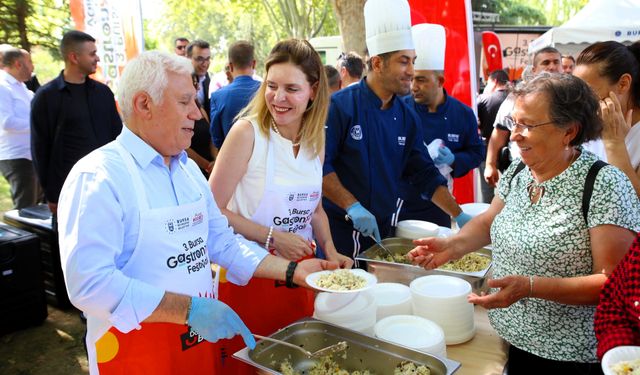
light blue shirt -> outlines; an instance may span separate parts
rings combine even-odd
[[[184,151],[170,159],[170,167],[165,166],[161,155],[125,127],[115,141],[96,150],[79,161],[70,172],[63,186],[58,205],[58,225],[61,259],[69,296],[75,306],[86,312],[102,319],[108,319],[114,327],[125,333],[139,326],[157,307],[165,291],[155,286],[127,276],[121,272],[136,247],[139,230],[139,207],[130,175],[116,148],[116,141],[132,154],[144,185],[150,208],[177,206],[196,202],[204,192],[209,218],[208,250],[210,259],[228,270],[227,279],[236,284],[245,285],[268,253],[259,246],[234,233],[216,205],[207,183],[195,163],[189,159]],[[179,164],[189,170],[190,176]]]

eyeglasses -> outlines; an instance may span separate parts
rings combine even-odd
[[[179,50],[183,50],[187,47],[184,45],[179,45],[175,47],[175,48]]]
[[[515,131],[523,132],[527,131],[528,132],[535,128],[546,125],[554,123],[554,121],[550,121],[538,124],[532,125],[527,125],[519,123],[514,120],[512,116],[509,115],[504,117],[503,125],[510,131],[514,132]]]
[[[198,63],[208,62],[212,59],[211,58],[210,56],[206,57],[201,56],[193,57],[193,59]]]

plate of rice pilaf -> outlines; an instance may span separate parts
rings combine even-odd
[[[606,352],[601,363],[603,372],[607,375],[640,375],[640,346],[618,346]]]
[[[339,269],[337,270],[316,272],[308,275],[305,280],[309,286],[318,290],[333,293],[349,293],[360,292],[370,288],[378,282],[376,276],[361,269]]]

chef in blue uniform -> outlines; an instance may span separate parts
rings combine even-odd
[[[410,83],[414,73],[415,50],[411,33],[409,5],[405,0],[368,0],[364,8],[367,47],[372,58],[368,61],[369,73],[360,83],[341,90],[332,96],[327,123],[326,154],[324,164],[323,193],[323,204],[329,218],[332,235],[338,251],[353,258],[360,252],[375,244],[369,236],[379,239],[390,235],[399,213],[399,181],[404,178],[422,192],[424,198],[432,201],[452,216],[462,225],[470,218],[461,210],[447,189],[446,181],[432,162],[422,142],[423,138],[416,116],[400,98],[410,93]]]
[[[419,24],[412,27],[413,39],[416,43],[416,52],[415,71],[411,87],[411,95],[404,98],[405,103],[416,112],[419,117],[425,144],[429,145],[435,141],[434,147],[437,151],[431,153],[434,163],[447,180],[451,192],[454,178],[463,176],[473,169],[479,166],[485,155],[485,149],[478,132],[478,125],[476,117],[472,109],[458,100],[448,95],[443,86],[446,38],[444,26],[436,24]],[[432,222],[442,226],[451,227],[451,218],[448,214],[432,202],[421,198],[423,192],[408,180],[404,178],[400,185],[401,197],[403,201],[400,220],[414,219]]]

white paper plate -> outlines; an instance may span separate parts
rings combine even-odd
[[[490,205],[486,203],[469,203],[460,205],[461,210],[471,216],[474,217],[484,212],[488,209]]]
[[[615,375],[614,371],[612,370],[612,366],[624,361],[631,361],[635,360],[640,359],[640,346],[618,346],[606,352],[603,358],[601,363],[603,371],[605,375]]]
[[[443,330],[434,322],[418,316],[406,315],[397,315],[387,317],[377,322],[374,329],[376,336],[382,339],[393,342],[416,349],[427,351],[444,347],[445,337]]]
[[[316,272],[308,275],[305,280],[308,285],[314,289],[331,293],[355,293],[360,292],[366,290],[370,288],[378,282],[376,276],[361,269],[351,269],[347,271],[364,278],[366,282],[365,286],[363,288],[350,290],[333,290],[321,287],[317,285],[317,279],[323,275],[328,274],[335,272],[329,270]]]

